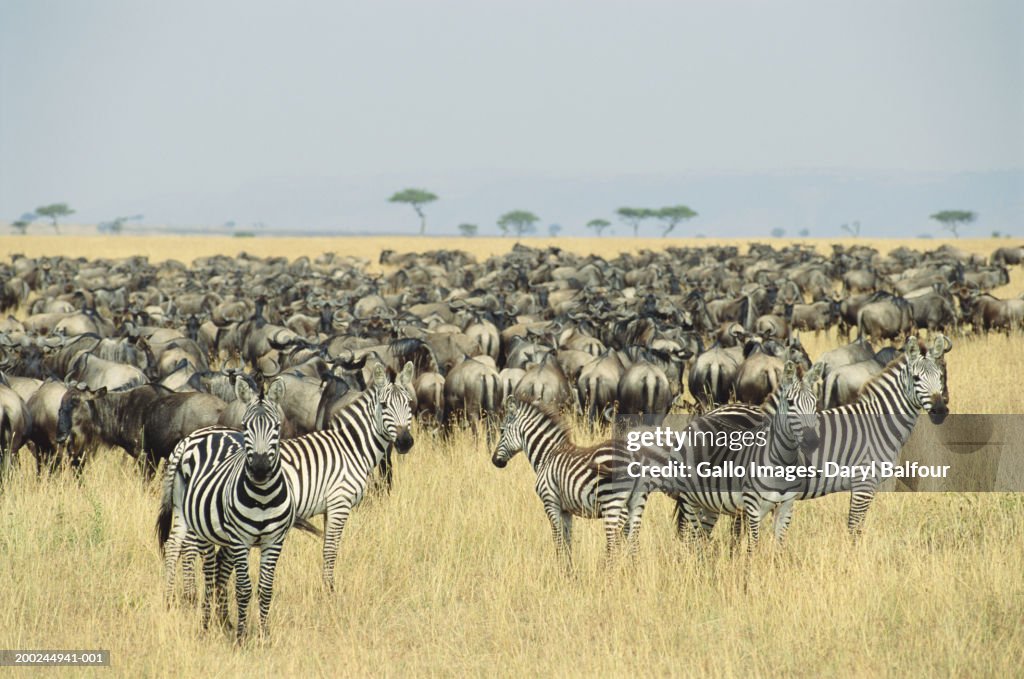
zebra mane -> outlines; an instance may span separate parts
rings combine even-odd
[[[879,384],[896,373],[909,362],[906,353],[899,355],[887,364],[881,372],[873,377],[863,385],[855,402],[862,402],[876,395]],[[923,349],[923,341],[921,344]]]
[[[519,400],[519,406],[520,410],[532,410],[540,414],[563,435],[568,441],[572,442],[572,437],[569,425],[561,413],[556,406],[538,401]]]

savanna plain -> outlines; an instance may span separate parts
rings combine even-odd
[[[638,559],[605,568],[600,523],[578,519],[574,530],[575,572],[567,577],[559,566],[528,462],[519,455],[505,471],[493,468],[485,440],[461,429],[447,439],[418,428],[414,449],[397,460],[394,491],[370,494],[352,515],[341,544],[334,595],[320,585],[320,540],[295,531],[288,537],[277,573],[269,636],[237,647],[225,632],[201,630],[197,609],[165,605],[162,594],[163,567],[154,532],[159,489],[142,484],[138,471],[120,450],[99,450],[80,480],[66,471],[38,478],[31,454],[24,450],[0,492],[0,649],[110,649],[112,668],[83,670],[125,676],[395,676],[399,675],[582,676],[900,676],[911,674],[966,677],[1019,675],[1024,664],[1024,494],[883,493],[875,500],[861,540],[853,544],[845,530],[848,494],[798,504],[784,548],[765,540],[751,557],[731,549],[724,521],[708,548],[698,554],[675,539],[669,502],[658,496],[648,505]],[[368,238],[330,239],[125,238],[0,237],[0,255],[147,256],[154,260],[246,252],[294,257],[331,251],[376,259],[386,241]],[[948,361],[952,413],[1018,413],[1023,412],[1024,336],[956,337]],[[402,252],[457,247],[485,257],[511,248],[510,239],[388,239],[385,246]],[[559,239],[559,247],[612,257],[620,251],[664,247],[666,240]],[[839,343],[835,336],[802,337],[812,359]],[[1024,290],[1024,272],[1017,268],[997,297],[1017,296]],[[941,241],[875,241],[882,253],[903,244],[922,249],[938,247]],[[986,255],[1003,242],[958,240],[957,245]],[[578,441],[600,437],[576,424]],[[673,245],[716,242],[672,240]],[[825,253],[832,241],[815,243]],[[557,244],[540,238],[534,246]]]

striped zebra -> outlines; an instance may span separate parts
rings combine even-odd
[[[280,450],[281,411],[279,405],[284,394],[284,382],[278,378],[269,386],[265,397],[255,394],[243,378],[235,382],[236,396],[248,404],[242,419],[244,429],[239,440],[207,428],[206,434],[186,438],[175,448],[166,473],[162,501],[157,523],[159,542],[164,551],[167,577],[166,590],[169,599],[173,586],[175,567],[181,548],[188,533],[204,560],[205,599],[203,609],[203,625],[207,627],[217,573],[213,553],[217,546],[227,553],[235,568],[238,611],[237,639],[244,638],[252,589],[249,573],[249,549],[260,548],[259,609],[261,630],[266,634],[275,568],[287,533],[295,520],[295,509],[281,463]]]
[[[383,365],[376,366],[368,389],[353,402],[335,414],[328,429],[281,442],[281,465],[290,489],[298,527],[308,526],[307,520],[318,515],[325,515],[322,579],[327,589],[334,592],[334,571],[340,540],[351,511],[363,498],[372,473],[392,444],[403,454],[410,450],[414,441],[409,431],[412,415],[410,396],[413,373],[413,363],[407,363],[393,384],[389,382]],[[240,445],[240,435],[233,430],[213,427],[193,435],[226,437],[235,446]],[[184,568],[186,598],[191,598],[193,550],[187,550]],[[230,572],[222,562],[220,584],[225,584]],[[226,558],[231,555],[222,552],[220,556]]]
[[[604,523],[607,557],[615,552],[625,537],[631,549],[635,553],[636,533],[629,533],[631,502],[640,503],[647,495],[635,493],[636,480],[628,477],[624,471],[632,458],[622,441],[610,440],[588,447],[577,446],[572,440],[567,426],[555,409],[540,403],[519,402],[510,395],[504,400],[505,416],[492,462],[497,468],[504,468],[517,452],[523,451],[536,474],[536,491],[542,502],[549,521],[557,553],[571,568],[571,532],[573,516],[602,519]]]
[[[897,463],[902,449],[909,438],[922,409],[927,411],[935,424],[941,424],[949,412],[944,387],[945,381],[944,356],[952,347],[951,340],[940,334],[934,337],[930,347],[913,337],[907,342],[903,355],[889,364],[885,370],[862,388],[857,400],[851,404],[823,411],[819,415],[819,444],[808,456],[808,464],[821,471],[830,463],[847,468],[878,469],[878,463]],[[851,499],[847,525],[850,532],[856,536],[860,533],[866,513],[882,480],[878,474],[852,477],[828,476],[821,473],[812,478],[804,479],[797,499],[814,499],[836,492],[851,491]]]
[[[663,492],[677,500],[676,515],[678,535],[684,539],[707,538],[720,515],[733,515],[736,527],[741,527],[744,517],[749,528],[748,549],[752,549],[759,540],[761,522],[772,510],[776,512],[775,539],[782,543],[789,524],[799,484],[794,477],[793,469],[802,463],[803,452],[818,443],[815,425],[817,398],[816,382],[820,379],[823,366],[817,363],[801,377],[794,362],[785,363],[780,383],[760,407],[738,404],[716,408],[695,420],[688,426],[693,442],[677,450],[646,450],[654,465],[663,465],[672,460],[687,465],[687,474],[646,479],[650,489]]]

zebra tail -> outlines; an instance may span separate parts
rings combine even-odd
[[[172,526],[173,494],[174,481],[188,436],[176,445],[168,460],[162,487],[161,503],[156,523],[156,530],[161,553],[168,538]]]
[[[299,530],[309,533],[316,537],[323,537],[323,531],[307,520],[300,518],[296,518],[293,527]]]

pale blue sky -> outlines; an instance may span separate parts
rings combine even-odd
[[[619,205],[687,202],[700,212],[705,228],[764,234],[770,226],[834,228],[837,220],[863,219],[879,195],[846,193],[842,187],[865,177],[890,190],[888,214],[924,215],[918,223],[890,225],[918,231],[927,227],[927,211],[947,207],[975,208],[997,228],[1012,228],[1024,215],[1024,4],[1018,0],[755,1],[535,0],[303,2],[0,1],[0,219],[10,219],[42,202],[67,199],[87,222],[143,211],[151,223],[267,222],[278,228],[414,229],[411,213],[385,202],[390,190],[420,184],[443,196],[430,213],[435,230],[452,230],[459,221],[477,221],[486,232],[506,209],[529,208],[572,232],[589,217],[608,216]],[[938,185],[932,194],[897,188]],[[899,202],[904,193],[921,204]],[[941,196],[958,204],[933,204]]]

